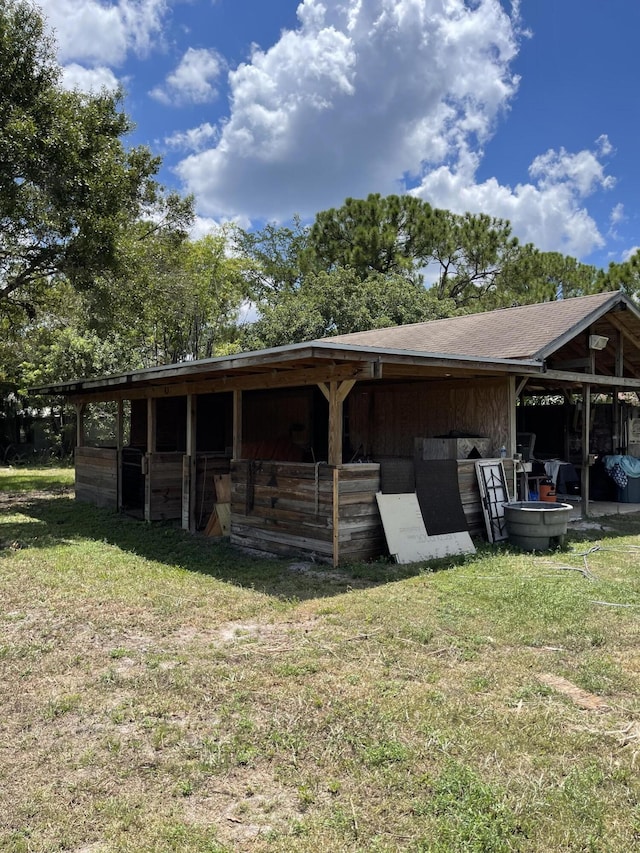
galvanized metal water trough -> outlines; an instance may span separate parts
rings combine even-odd
[[[508,538],[511,543],[525,550],[548,550],[552,547],[563,545],[566,534],[569,517],[572,508],[571,504],[539,501],[519,501],[504,504],[504,514]]]

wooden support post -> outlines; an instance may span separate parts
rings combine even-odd
[[[156,402],[155,398],[147,398],[147,445],[146,460],[145,483],[145,499],[144,516],[146,521],[151,521],[151,499],[152,461],[156,448],[157,427],[156,422]]]
[[[116,473],[117,481],[117,509],[119,512],[122,508],[122,500],[123,478],[122,470],[123,464],[124,428],[124,404],[123,400],[118,400],[117,404],[116,421],[116,445],[117,453],[116,464],[117,468]]]
[[[508,380],[508,424],[507,457],[513,460],[517,447],[517,432],[516,405],[518,397],[516,386],[516,376],[510,376]],[[513,468],[512,499],[517,501],[518,497],[518,487],[517,489],[518,475],[517,466],[514,461]],[[527,496],[524,496],[525,501]]]
[[[232,459],[238,459],[242,458],[242,438],[243,432],[242,428],[243,422],[242,390],[233,390],[233,440]]]
[[[333,381],[329,383],[329,415],[328,438],[328,463],[332,466],[338,466],[342,464],[342,405],[338,398],[338,383]]]
[[[197,439],[197,395],[188,394],[186,401],[186,452],[183,462],[182,501],[182,516],[181,525],[183,529],[195,532],[196,487],[197,479]]]
[[[612,450],[614,454],[621,453],[626,455],[628,448],[622,434],[621,413],[619,394],[620,389],[616,387],[612,392],[613,418],[613,438],[614,438]],[[618,329],[616,344],[616,354],[615,375],[622,377],[624,374],[624,338],[621,331]]]
[[[582,389],[582,457],[581,480],[581,492],[582,496],[581,505],[582,516],[586,519],[589,515],[588,503],[589,499],[590,473],[589,469],[590,459],[590,429],[591,407],[591,388],[590,384],[583,384]]]
[[[355,384],[355,380],[345,380],[340,383],[336,381],[331,381],[328,386],[324,383],[319,383],[319,388],[329,403],[329,424],[328,433],[329,437],[328,464],[334,466],[340,466],[342,461],[343,419],[343,403]]]
[[[76,405],[76,447],[84,447],[85,443],[84,414],[85,410],[85,403],[81,403]]]
[[[339,565],[339,537],[340,529],[339,506],[339,480],[340,470],[337,466],[333,471],[333,489],[332,512],[332,544],[333,566],[336,567]]]

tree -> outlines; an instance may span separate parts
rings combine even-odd
[[[432,287],[438,299],[449,298],[459,307],[469,307],[475,304],[481,311],[483,298],[496,289],[504,271],[514,267],[522,255],[523,249],[516,238],[511,236],[511,226],[507,221],[491,217],[485,214],[471,214],[457,215],[447,211],[438,211],[439,227],[433,241],[435,243],[430,262],[435,266],[435,280]]]
[[[391,195],[383,198],[378,194],[370,194],[365,200],[347,198],[342,207],[318,213],[309,233],[309,244],[306,254],[309,264],[318,270],[351,269],[362,279],[373,273],[401,275],[410,278],[425,257],[430,256],[434,232],[438,231],[438,212],[415,197]]]
[[[620,289],[624,290],[631,298],[640,299],[640,250],[636,250],[634,254],[626,261],[621,263],[611,262],[606,272],[602,276],[601,285],[600,289],[604,291]]]
[[[245,275],[253,297],[256,301],[271,300],[283,291],[294,291],[299,285],[306,266],[304,258],[307,246],[309,229],[301,224],[300,218],[296,216],[293,221],[293,227],[279,226],[269,222],[263,229],[249,232],[236,228],[234,241],[238,254],[246,258]]]
[[[454,309],[452,305],[435,304],[429,292],[418,282],[410,282],[398,275],[369,274],[363,281],[353,269],[340,269],[307,274],[298,289],[281,293],[278,299],[261,305],[259,319],[245,330],[244,345],[250,349],[275,346],[311,340],[321,337],[432,319]]]
[[[217,235],[208,235],[194,242],[186,242],[172,252],[158,253],[150,267],[153,277],[147,282],[146,295],[140,321],[146,335],[148,350],[147,360],[157,364],[209,357],[236,349],[237,328],[236,323],[240,308],[247,296],[247,285],[243,274],[245,265],[242,259],[228,255],[227,236],[223,232]]]
[[[121,141],[133,126],[121,109],[122,93],[92,95],[64,91],[59,87],[60,70],[54,59],[53,44],[45,34],[41,14],[25,0],[0,0],[0,228],[0,310],[14,322],[33,315],[53,277],[64,276],[79,290],[91,289],[97,276],[107,271],[118,272],[121,262],[119,242],[136,219],[146,214],[157,220],[156,206],[180,228],[190,218],[190,202],[167,196],[153,178],[161,163],[144,146],[127,150]]]
[[[434,299],[454,306],[455,310],[480,310],[488,296],[496,291],[507,270],[514,270],[523,256],[529,255],[532,247],[523,247],[511,233],[511,226],[507,221],[482,214],[457,214],[433,208],[427,203],[411,196],[382,196],[374,194],[363,200],[348,198],[342,207],[319,213],[309,233],[309,244],[305,254],[309,267],[319,270],[351,269],[364,281],[371,273],[400,276],[411,282],[426,282]]]

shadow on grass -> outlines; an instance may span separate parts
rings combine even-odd
[[[39,548],[73,544],[77,540],[104,542],[132,554],[170,566],[204,574],[229,583],[281,598],[302,600],[339,595],[349,590],[381,585],[483,559],[490,554],[520,552],[507,542],[494,546],[479,542],[477,554],[399,566],[384,558],[368,563],[354,563],[335,569],[325,563],[313,563],[307,558],[277,558],[250,556],[228,542],[186,532],[173,523],[146,523],[115,512],[74,501],[64,489],[56,493],[15,496],[0,509],[0,554],[7,549]],[[587,529],[569,529],[566,546],[597,541],[605,537],[640,535],[640,514],[605,516],[593,521],[594,527]],[[31,523],[7,520],[6,515],[16,512],[29,516]]]
[[[384,584],[435,570],[438,566],[425,567],[419,564],[401,566],[383,558],[375,562],[351,564],[336,570],[326,563],[313,563],[307,558],[268,558],[248,555],[226,541],[188,533],[172,523],[146,523],[118,513],[73,500],[66,494],[11,496],[16,499],[0,508],[0,554],[8,549],[43,548],[72,544],[79,540],[103,542],[146,559],[204,574],[229,583],[281,598],[302,600],[339,595],[349,590]],[[30,522],[8,520],[6,515],[16,513],[26,515]]]

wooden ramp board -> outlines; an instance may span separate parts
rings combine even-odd
[[[442,557],[476,552],[468,531],[464,531],[428,536],[416,494],[389,494],[377,493],[376,497],[390,553],[398,563],[403,564]]]
[[[216,494],[216,502],[225,504],[231,502],[231,489],[230,474],[214,474],[214,479]]]
[[[222,536],[222,529],[215,504],[204,531],[205,536]]]
[[[223,536],[227,536],[230,535],[231,519],[231,504],[228,502],[224,503],[216,503],[216,509]]]
[[[208,536],[226,536],[230,535],[231,517],[231,507],[230,503],[216,503],[214,507],[204,532]]]

